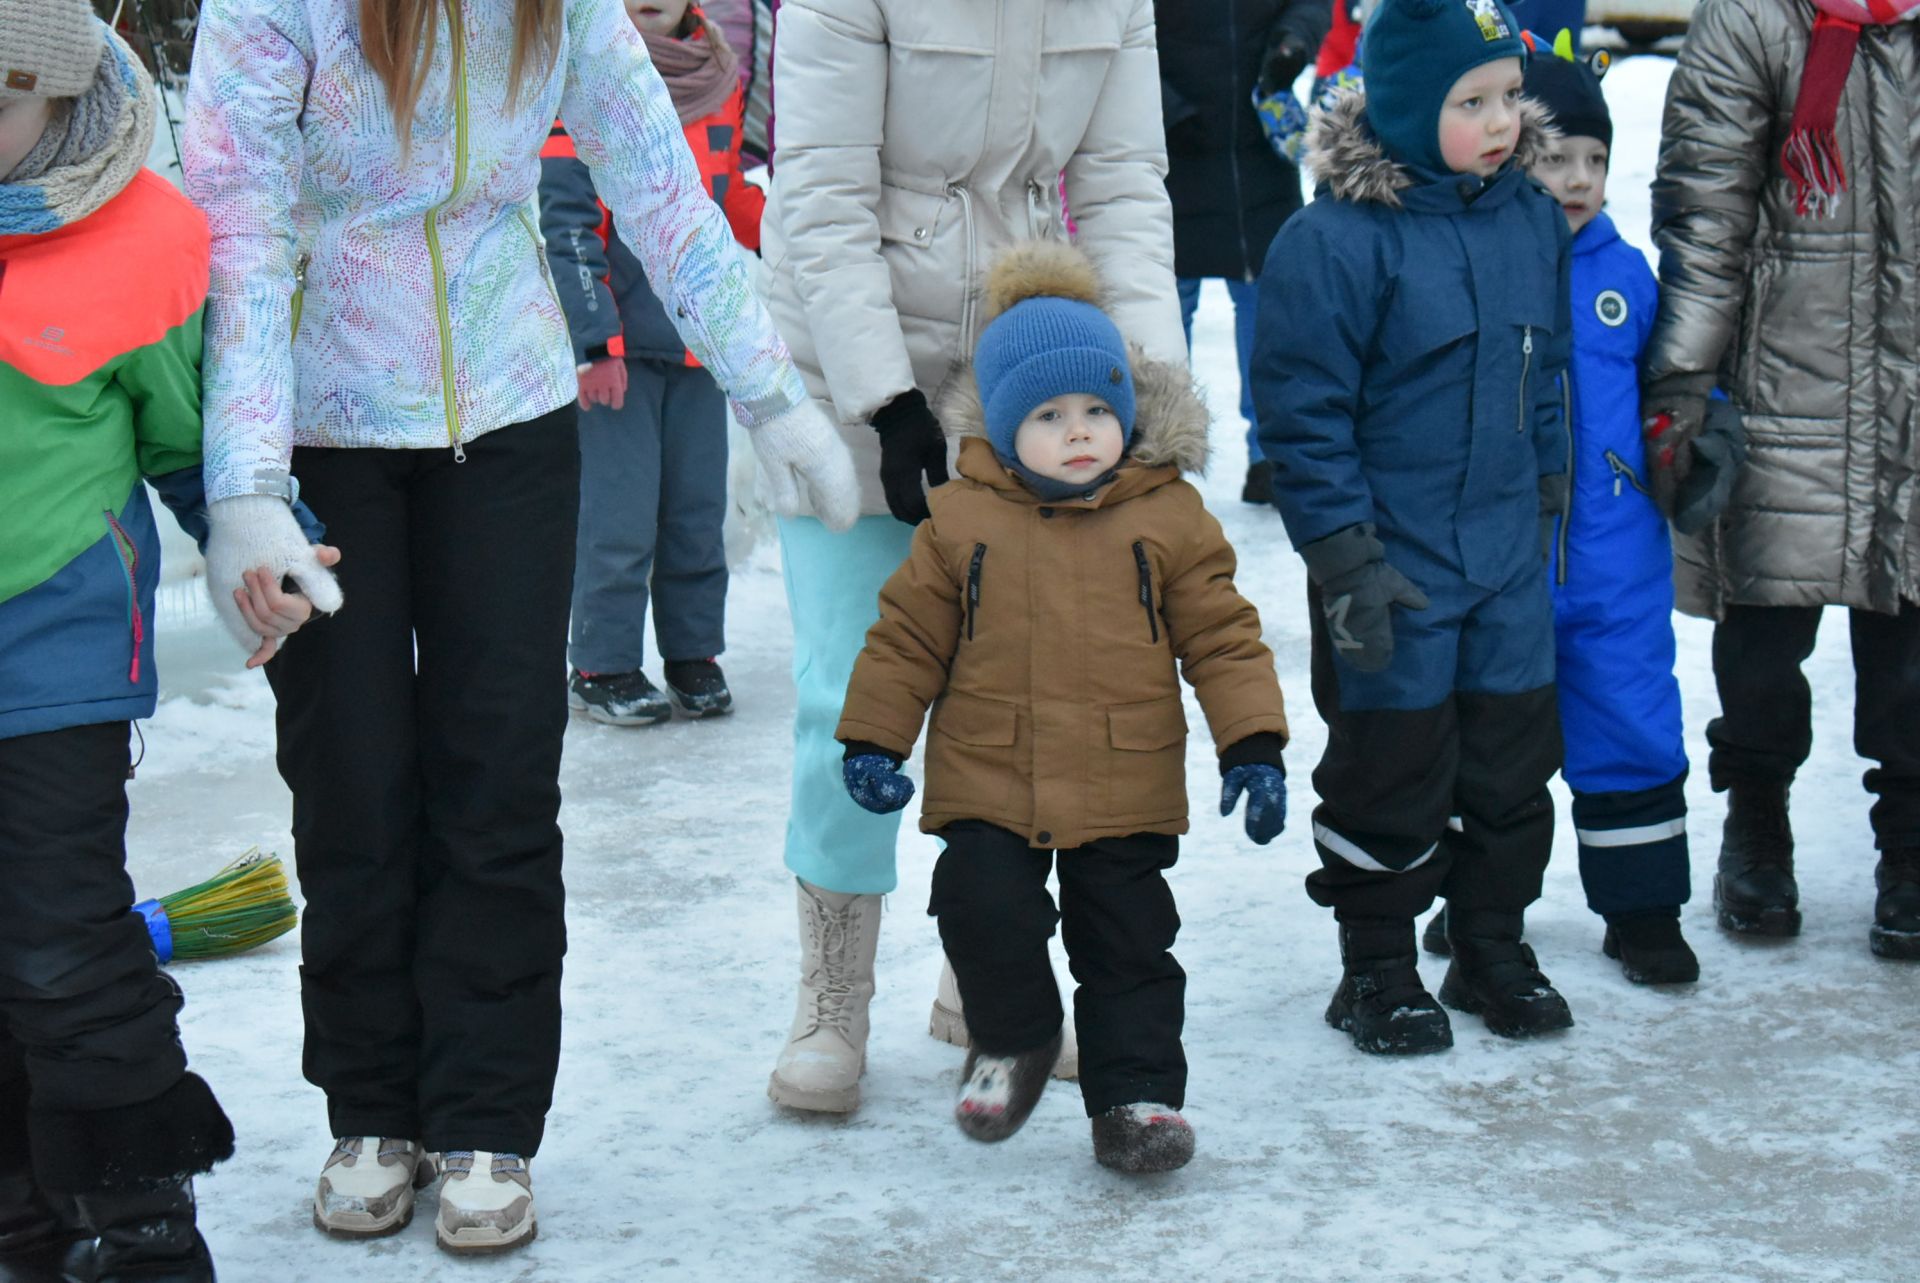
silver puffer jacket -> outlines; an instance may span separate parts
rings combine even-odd
[[[1702,0],[1670,83],[1653,202],[1663,298],[1646,357],[1646,377],[1711,374],[1745,414],[1751,454],[1724,518],[1697,537],[1676,539],[1676,589],[1682,610],[1718,618],[1728,605],[1842,605],[1894,612],[1901,598],[1920,601],[1920,562],[1915,549],[1916,399],[1920,386],[1920,23],[1865,27],[1839,109],[1837,131],[1849,181],[1834,219],[1800,217],[1780,165],[1816,11],[1808,0]]]

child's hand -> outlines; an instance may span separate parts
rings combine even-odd
[[[843,779],[849,795],[858,805],[872,813],[885,814],[901,810],[915,794],[912,780],[900,772],[902,758],[876,745],[855,741],[848,743],[843,766]]]
[[[242,573],[242,586],[234,590],[233,595],[241,617],[260,640],[259,646],[245,663],[248,669],[259,667],[273,658],[281,642],[305,624],[313,614],[313,604],[304,593],[284,591],[278,578],[265,569],[256,568]],[[330,569],[342,559],[339,549],[326,545],[315,545],[313,551],[319,564]]]
[[[1249,838],[1259,845],[1266,845],[1282,832],[1286,818],[1286,793],[1284,768],[1264,762],[1231,766],[1223,777],[1220,812],[1223,817],[1230,815],[1244,791],[1248,799],[1244,818],[1245,830]]]

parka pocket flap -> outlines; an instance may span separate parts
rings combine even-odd
[[[877,220],[882,241],[924,249],[931,246],[948,199],[944,193],[932,194],[881,183],[879,190]]]
[[[985,747],[1005,747],[1015,744],[1017,725],[1017,708],[1013,705],[950,691],[942,699],[935,712],[932,725],[934,731],[962,743]]]
[[[1137,751],[1151,751],[1169,747],[1182,741],[1188,732],[1183,707],[1177,695],[1143,702],[1110,706],[1108,710],[1110,741],[1113,748]]]
[[[1402,297],[1391,309],[1380,332],[1381,348],[1395,363],[1409,363],[1429,354],[1441,351],[1476,333],[1479,327],[1473,307],[1468,300],[1437,293],[1415,305]]]

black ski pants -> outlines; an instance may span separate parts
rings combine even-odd
[[[296,448],[292,462],[305,499],[340,550],[344,610],[303,627],[266,668],[278,702],[278,766],[293,795],[295,859],[306,906],[302,932],[305,1077],[326,1092],[332,1133],[416,1138],[430,1150],[483,1149],[533,1155],[540,1143],[558,1061],[564,921],[558,775],[566,720],[566,644],[578,505],[579,465],[575,412],[571,405],[535,421],[498,430],[466,444],[464,463],[449,449]]]
[[[1713,633],[1713,665],[1722,711],[1708,726],[1710,781],[1717,792],[1740,782],[1789,783],[1812,751],[1812,693],[1800,666],[1812,653],[1824,607],[1730,606]],[[1864,786],[1878,798],[1870,813],[1878,848],[1920,848],[1920,606],[1903,602],[1898,615],[1853,609],[1849,617],[1855,676],[1854,745],[1856,753],[1879,764],[1865,773]]]
[[[1178,837],[1146,833],[1103,839],[1057,853],[1062,898],[1057,910],[1046,885],[1056,852],[1030,847],[1023,836],[985,821],[964,820],[940,830],[947,845],[934,870],[930,907],[957,980],[971,1037],[982,1051],[1005,1056],[1041,1046],[1060,1029],[1063,1013],[1046,944],[1060,923],[1076,988],[1075,1024],[1080,1054],[1080,1086],[1089,1118],[1126,1103],[1151,1102],[1179,1108],[1184,1104],[1187,1069],[1182,1043],[1185,973],[1169,951],[1181,924],[1164,873],[1178,860]]]

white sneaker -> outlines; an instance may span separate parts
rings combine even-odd
[[[971,1037],[967,1026],[962,1002],[950,961],[945,961],[943,956],[943,967],[929,1021],[929,1033],[934,1039],[964,1048],[971,1047]],[[1051,1077],[1065,1081],[1077,1080],[1079,1071],[1079,1055],[1072,1011],[1068,1008],[1062,1030],[1062,1044],[1058,1059],[1051,1069]]]
[[[415,1190],[432,1180],[434,1165],[415,1140],[369,1137],[340,1137],[324,1166],[316,1188],[313,1209],[313,1225],[327,1234],[346,1237],[377,1237],[396,1233],[408,1224],[414,1211]]]
[[[535,1239],[536,1222],[528,1161],[518,1155],[485,1151],[447,1151],[441,1156],[444,1173],[435,1228],[438,1246],[453,1254],[487,1254],[506,1251]]]
[[[873,970],[881,912],[881,896],[873,894],[833,893],[798,880],[798,909],[803,952],[803,967],[796,1012],[787,1043],[769,1080],[768,1096],[779,1105],[812,1111],[848,1114],[857,1108],[869,1028],[868,1009],[874,990]]]

